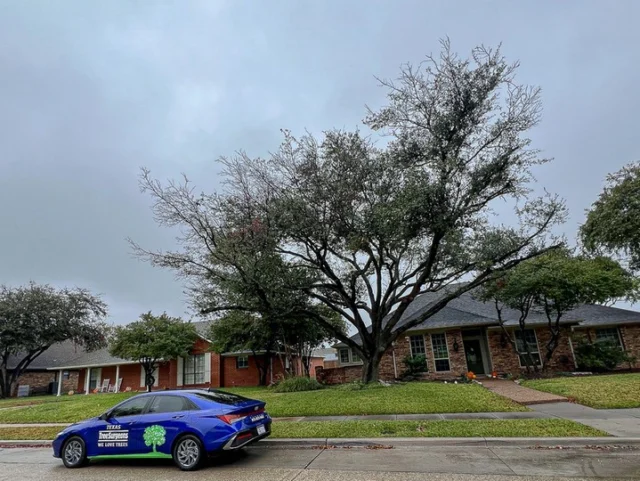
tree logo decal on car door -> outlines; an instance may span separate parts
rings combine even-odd
[[[152,446],[153,452],[156,452],[156,448],[164,444],[165,440],[166,431],[162,426],[158,425],[153,425],[146,428],[143,435],[143,438],[146,446]]]

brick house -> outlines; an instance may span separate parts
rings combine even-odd
[[[79,350],[69,342],[52,347],[37,359],[39,378],[24,376],[20,377],[19,384],[29,384],[33,387],[52,382],[59,378],[65,379],[55,393],[59,395],[70,390],[87,393],[101,387],[107,379],[113,390],[131,390],[136,391],[145,389],[145,380],[144,371],[138,362],[121,359],[113,356],[105,349],[89,352]],[[209,351],[209,341],[205,336],[211,321],[194,323],[199,336],[187,357],[168,360],[160,364],[154,376],[156,381],[153,389],[210,388],[245,386],[257,386],[259,382],[258,363],[265,365],[264,355],[246,352],[217,354]],[[267,369],[267,382],[272,382],[283,376],[290,366],[278,356],[273,356],[266,361]],[[323,365],[323,357],[311,357],[311,373]],[[299,373],[303,372],[301,361],[294,358],[293,370]],[[56,357],[46,356],[52,350],[60,354]]]
[[[429,372],[424,376],[431,379],[451,379],[471,371],[479,375],[488,374],[492,372],[518,374],[526,370],[520,356],[515,353],[498,322],[494,304],[483,303],[468,293],[452,301],[435,315],[402,335],[384,355],[380,367],[380,377],[386,381],[400,377],[405,369],[403,362],[406,356],[422,354],[426,356]],[[546,368],[556,372],[573,371],[577,369],[573,346],[583,338],[594,342],[605,340],[613,341],[633,356],[640,360],[640,312],[598,305],[584,305],[562,316],[559,344]],[[518,327],[518,312],[505,309],[502,316],[511,337],[522,347],[526,341],[534,359],[542,366],[546,345],[550,337],[547,318],[541,313],[531,313],[527,320],[527,329],[522,340]],[[318,379],[329,384],[351,382],[361,378],[362,362],[354,351],[345,344],[341,343],[334,346],[338,351],[338,367],[320,370]],[[398,323],[399,327],[409,322],[427,310],[436,299],[438,294],[428,293],[416,298]],[[636,361],[634,366],[620,366],[620,368],[640,368],[640,362]],[[359,342],[359,334],[351,338]]]
[[[51,394],[57,390],[57,384],[62,378],[62,389],[67,390],[74,389],[78,381],[78,372],[69,370],[55,371],[48,370],[51,366],[64,364],[79,356],[84,351],[71,342],[60,343],[52,346],[33,361],[22,374],[19,378],[14,389],[14,396],[18,385],[29,386],[30,394]],[[9,372],[13,370],[22,358],[13,356],[9,358],[8,367]]]

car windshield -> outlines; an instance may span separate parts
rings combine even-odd
[[[194,395],[200,398],[222,404],[231,405],[237,405],[249,400],[249,399],[238,395],[226,392],[218,391],[213,391],[211,392],[202,392],[194,393]]]

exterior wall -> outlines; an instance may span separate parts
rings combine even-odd
[[[620,326],[620,333],[622,337],[623,345],[625,349],[630,355],[635,357],[636,361],[633,365],[634,368],[640,368],[640,325],[634,326]]]
[[[632,356],[636,358],[636,362],[630,366],[626,363],[620,365],[615,369],[620,370],[628,370],[629,368],[636,369],[640,368],[640,326],[636,325],[629,326],[619,326],[618,329],[624,350]],[[574,345],[585,339],[591,342],[596,341],[596,329],[576,329],[572,334]]]
[[[17,385],[30,385],[30,392],[36,391],[41,393],[43,389],[45,394],[49,384],[55,380],[55,373],[48,371],[26,371],[18,379],[15,385],[13,395],[17,394]]]
[[[502,330],[488,330],[488,342],[494,370],[501,374],[506,373],[517,374],[526,371],[526,367],[521,367],[518,358],[508,340],[503,348],[502,343]],[[559,343],[550,362],[545,365],[545,369],[553,371],[571,371],[575,370],[575,364],[574,357],[569,340],[571,336],[569,328],[562,328],[559,339]],[[535,329],[540,355],[543,359],[546,349],[546,345],[550,338],[550,334],[547,327]]]
[[[362,366],[354,365],[342,367],[325,369],[320,367],[316,372],[316,377],[318,381],[324,384],[339,384],[352,382],[360,380],[362,377]]]

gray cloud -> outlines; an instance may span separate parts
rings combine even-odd
[[[420,62],[426,53],[438,51],[438,39],[448,34],[456,50],[465,55],[475,44],[502,45],[507,57],[521,61],[520,81],[543,86],[544,122],[532,133],[537,146],[556,161],[537,169],[539,184],[566,197],[572,215],[565,232],[572,237],[588,206],[600,191],[605,174],[638,157],[636,117],[640,101],[635,92],[640,70],[637,65],[640,34],[635,24],[640,8],[634,0],[605,4],[599,1],[487,2],[362,1],[340,2],[171,1],[143,2],[112,0],[108,2],[7,0],[0,3],[0,250],[1,282],[15,284],[34,281],[86,286],[105,295],[114,322],[127,322],[148,309],[182,315],[186,309],[180,283],[168,272],[157,270],[132,258],[125,240],[128,235],[148,247],[165,248],[173,246],[173,234],[154,226],[147,199],[137,191],[137,169],[144,164],[162,179],[185,173],[203,189],[212,191],[217,185],[215,158],[243,148],[251,155],[265,155],[278,145],[281,127],[315,132],[334,127],[356,128],[364,114],[364,105],[379,106],[385,99],[373,76],[393,77],[403,61]]]

